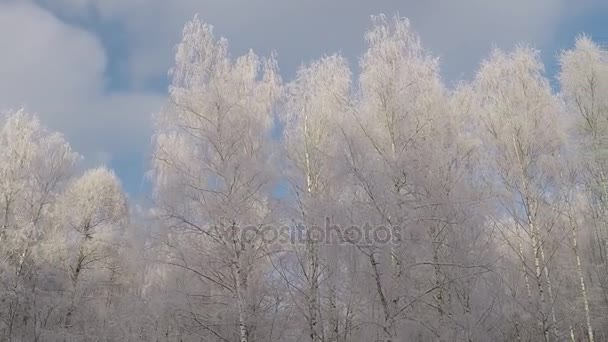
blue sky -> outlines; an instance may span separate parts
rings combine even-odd
[[[367,0],[35,0],[0,0],[0,109],[24,107],[39,115],[45,124],[64,133],[77,151],[84,155],[86,167],[105,163],[115,169],[127,191],[134,197],[147,193],[144,174],[147,167],[152,128],[151,115],[162,107],[168,87],[167,73],[172,64],[173,48],[178,42],[183,24],[197,13],[204,20],[214,25],[216,34],[228,38],[232,55],[238,55],[251,48],[264,56],[276,49],[283,78],[289,81],[300,64],[333,52],[340,52],[349,59],[354,69],[364,47],[363,36],[372,13],[398,14],[408,17],[422,38],[424,45],[441,58],[442,72],[448,84],[470,77],[481,60],[493,46],[509,49],[519,42],[526,42],[540,49],[550,77],[554,77],[557,67],[555,57],[560,50],[572,46],[575,36],[584,32],[602,44],[608,44],[608,0],[509,0],[499,1],[477,0]]]

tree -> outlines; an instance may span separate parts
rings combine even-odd
[[[197,308],[187,311],[192,320],[211,337],[227,341],[235,331],[218,328],[226,325],[222,321],[236,317],[239,340],[243,342],[254,339],[256,328],[255,316],[260,300],[252,298],[255,275],[265,268],[259,263],[266,250],[260,242],[260,233],[270,217],[268,205],[272,176],[267,167],[270,156],[268,140],[272,121],[273,104],[281,88],[274,57],[262,60],[252,52],[233,61],[228,54],[226,40],[214,38],[212,27],[195,18],[184,27],[183,38],[177,49],[169,102],[157,119],[154,159],[155,196],[161,217],[172,229],[165,245],[167,249],[166,262],[191,272],[206,287]],[[214,298],[223,298],[217,306]],[[224,313],[226,306],[235,308]]]
[[[22,110],[8,112],[0,133],[0,204],[1,211],[0,218],[1,225],[0,232],[0,281],[4,290],[1,294],[3,307],[1,311],[7,315],[0,315],[5,324],[2,337],[11,340],[19,328],[21,335],[34,339],[38,338],[40,326],[36,321],[45,314],[44,310],[52,310],[53,300],[48,308],[43,298],[37,298],[36,289],[41,286],[43,293],[46,288],[37,284],[44,281],[49,274],[44,272],[45,258],[44,242],[49,236],[53,220],[52,213],[58,196],[67,180],[71,177],[73,168],[79,157],[72,150],[61,134],[48,131],[34,116]],[[23,318],[25,327],[18,325],[17,321],[19,317]]]
[[[361,72],[359,84],[360,94],[353,108],[355,127],[345,127],[346,136],[345,155],[355,186],[367,213],[367,217],[373,218],[372,227],[382,226],[398,229],[397,234],[402,235],[416,234],[414,223],[417,219],[416,207],[424,202],[422,188],[426,182],[425,170],[430,166],[420,156],[432,151],[431,137],[439,128],[439,115],[447,108],[436,58],[432,57],[421,45],[419,37],[411,28],[407,19],[397,17],[390,23],[383,15],[373,18],[374,27],[366,34],[368,49],[361,60]],[[381,324],[385,341],[400,340],[398,323],[410,306],[404,301],[408,295],[412,295],[413,279],[406,276],[404,265],[409,256],[403,240],[387,249],[383,246],[365,246],[361,249],[367,257],[373,274],[376,291],[382,308]],[[388,252],[389,260],[387,269],[384,257]],[[386,271],[391,276],[382,276]]]
[[[337,146],[335,136],[345,112],[350,93],[350,85],[351,75],[345,60],[337,54],[323,58],[300,69],[296,78],[287,88],[286,103],[283,115],[285,155],[289,162],[288,175],[295,199],[295,208],[291,211],[297,219],[297,224],[304,227],[305,251],[295,250],[304,284],[298,285],[297,292],[302,293],[305,298],[304,316],[308,324],[308,333],[313,342],[325,340],[324,325],[320,319],[321,315],[320,300],[320,285],[323,279],[331,277],[329,273],[338,272],[335,266],[323,274],[323,270],[329,266],[327,260],[321,260],[320,244],[327,241],[328,236],[324,235],[326,241],[317,241],[320,237],[315,235],[313,227],[319,228],[324,226],[329,218],[331,203],[337,199],[339,185],[338,178],[340,174],[336,169],[335,157]],[[335,283],[330,288],[331,322],[327,339],[334,342],[339,334]]]
[[[580,188],[584,189],[585,201],[579,196],[567,195],[568,225],[572,230],[572,248],[576,259],[579,288],[582,296],[588,339],[594,341],[591,313],[579,250],[578,236],[581,230],[590,232],[592,237],[590,241],[591,258],[590,263],[598,266],[593,269],[606,303],[606,292],[608,281],[607,275],[608,265],[606,258],[608,237],[606,220],[607,180],[605,171],[608,166],[606,155],[606,136],[608,132],[608,99],[605,95],[608,90],[608,53],[586,36],[581,36],[576,39],[574,49],[563,51],[560,57],[561,70],[559,76],[562,92],[570,117],[570,122],[574,128],[571,133],[575,139],[572,144],[573,154],[578,154],[576,176],[570,182],[573,193],[580,193]],[[583,224],[588,228],[584,230],[579,228]],[[581,222],[580,216],[588,217]],[[572,198],[579,199],[575,202]]]
[[[552,197],[558,190],[554,188],[559,154],[564,138],[559,122],[560,108],[558,101],[551,91],[549,83],[542,75],[543,67],[537,51],[520,45],[510,54],[496,49],[482,65],[473,83],[473,91],[477,99],[478,131],[487,153],[487,181],[493,184],[499,207],[497,214],[505,241],[513,250],[522,264],[524,279],[528,300],[533,301],[528,278],[534,279],[538,292],[538,303],[532,305],[538,320],[541,334],[548,341],[551,334],[559,336],[555,311],[555,295],[550,275],[549,255],[553,255],[551,240],[555,219],[550,212]],[[528,260],[529,255],[522,246],[531,243],[533,267]]]
[[[70,329],[73,325],[72,318],[87,290],[82,284],[86,271],[100,269],[104,263],[107,267],[112,254],[113,235],[125,224],[127,217],[126,200],[119,182],[114,173],[104,168],[98,168],[87,171],[82,177],[75,180],[66,190],[62,197],[58,212],[61,218],[62,237],[67,243],[66,249],[69,277],[72,285],[70,302],[66,312],[64,324],[66,329]]]

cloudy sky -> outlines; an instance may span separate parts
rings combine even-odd
[[[555,56],[560,50],[571,46],[576,35],[585,32],[600,43],[608,44],[608,0],[334,0],[0,0],[0,109],[23,107],[38,114],[47,126],[64,133],[77,151],[84,155],[87,165],[107,164],[116,170],[128,192],[135,196],[145,193],[144,172],[146,168],[151,134],[150,115],[161,108],[167,91],[167,73],[184,23],[198,13],[202,19],[214,25],[216,34],[228,38],[232,55],[238,55],[251,48],[264,56],[276,49],[284,79],[290,80],[299,65],[328,53],[342,52],[356,68],[357,57],[364,50],[363,33],[369,26],[370,14],[398,14],[408,17],[428,48],[440,57],[444,76],[448,84],[470,77],[481,59],[493,45],[508,49],[518,42],[526,42],[542,50],[549,77],[553,77],[556,69]]]

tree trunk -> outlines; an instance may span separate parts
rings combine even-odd
[[[71,269],[71,278],[73,286],[73,291],[71,300],[70,305],[66,314],[65,319],[65,323],[64,328],[69,329],[72,323],[71,320],[72,315],[75,308],[75,300],[78,282],[82,270],[82,266],[85,258],[84,247],[85,241],[83,241],[79,249],[79,253],[75,267]]]
[[[339,324],[340,320],[337,302],[337,289],[335,283],[331,283],[329,291],[329,316],[330,314],[329,321],[329,327],[330,331],[329,332],[328,342],[338,342],[340,334],[339,329]]]
[[[310,231],[307,231],[307,259],[308,263],[307,268],[307,276],[309,285],[308,298],[308,313],[309,333],[310,337],[313,342],[322,342],[319,326],[319,313],[318,300],[319,286],[318,279],[319,275],[318,252],[318,247],[310,233]]]
[[[559,331],[557,325],[556,315],[553,300],[554,300],[550,275],[548,267],[545,262],[545,255],[543,245],[542,247],[542,243],[539,247],[540,254],[543,265],[546,280],[548,296],[549,296],[549,302],[551,306],[551,314],[554,333],[557,339],[559,340]]]
[[[540,255],[539,240],[539,236],[538,231],[533,222],[530,216],[528,216],[528,221],[531,235],[531,239],[534,257],[535,273],[536,280],[539,294],[540,302],[539,312],[541,316],[541,320],[540,324],[545,341],[549,341],[549,330],[547,326],[547,320],[545,316],[544,309],[546,305],[544,291],[542,281],[542,273]]]
[[[369,255],[369,259],[372,269],[374,276],[376,287],[377,292],[381,303],[384,315],[383,333],[385,342],[391,342],[397,340],[396,335],[394,318],[392,316],[391,310],[389,306],[389,302],[387,301],[384,288],[382,283],[380,270],[378,268],[378,263],[376,260],[373,250]]]
[[[516,234],[518,245],[518,251],[520,255],[521,261],[522,259],[522,264],[524,279],[526,290],[527,297],[529,302],[532,303],[532,294],[531,289],[527,268],[525,262],[525,258],[523,249],[521,241],[521,236],[519,232],[519,226],[516,226]]]
[[[247,309],[247,305],[245,302],[246,283],[243,278],[242,269],[240,264],[240,260],[237,259],[233,264],[233,275],[235,279],[235,287],[237,298],[238,313],[239,327],[239,342],[248,342],[248,338],[247,315],[246,311]]]
[[[584,308],[589,341],[594,342],[594,338],[593,329],[591,323],[589,303],[583,274],[581,262],[578,249],[578,244],[577,233],[575,225],[571,223],[572,233],[572,237],[573,251],[575,256],[577,268],[577,272],[579,280],[579,284],[583,301]]]
[[[322,342],[320,331],[323,330],[319,328],[319,315],[320,311],[319,306],[319,253],[318,246],[311,233],[310,226],[306,226],[306,237],[307,277],[308,285],[307,302],[309,333],[310,337],[313,342]],[[309,196],[314,197],[317,190],[317,179],[313,173],[310,152],[309,132],[308,121],[309,119],[307,115],[304,120],[304,132],[305,140],[304,144],[307,192]]]

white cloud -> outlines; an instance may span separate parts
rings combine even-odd
[[[75,149],[84,154],[90,162],[106,162],[121,154],[146,151],[151,133],[149,114],[158,110],[162,104],[163,95],[136,93],[106,93],[104,86],[104,72],[107,61],[106,52],[96,36],[86,31],[66,24],[47,11],[33,4],[24,2],[0,3],[0,45],[2,49],[0,56],[0,108],[14,108],[25,106],[28,110],[36,112],[47,125],[66,134]]]
[[[0,58],[0,100],[3,105],[31,104],[44,110],[61,111],[71,105],[68,100],[97,93],[102,85],[106,56],[100,43],[95,37],[83,31],[65,25],[49,13],[30,4],[13,2],[0,6],[0,44],[3,48]]]
[[[172,0],[38,0],[61,12],[71,11],[75,8],[92,9],[104,20],[116,20],[122,24],[133,43],[123,68],[136,84],[145,84],[147,80],[164,74],[171,64],[172,48],[178,41],[182,25],[196,13],[216,27],[218,34],[228,37],[234,52],[239,53],[251,47],[265,54],[274,49],[278,50],[280,66],[291,75],[300,63],[340,50],[354,62],[363,48],[363,32],[369,24],[369,15],[383,12],[389,15],[397,12],[411,19],[426,45],[441,56],[448,75],[455,76],[461,71],[470,73],[494,43],[505,48],[522,41],[543,47],[550,42],[562,18],[582,9],[600,4],[601,0],[585,0],[574,2],[566,0],[507,0],[498,1],[476,0],[432,0],[428,1],[410,0],[331,0]],[[91,13],[83,10],[80,15]]]

